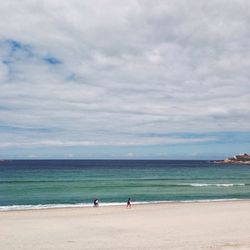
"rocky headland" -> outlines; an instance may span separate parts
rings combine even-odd
[[[232,157],[227,158],[223,160],[219,160],[215,161],[215,163],[219,163],[234,164],[245,164],[250,165],[250,154],[246,154],[246,153],[244,154],[236,155]]]

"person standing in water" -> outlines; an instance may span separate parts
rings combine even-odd
[[[126,209],[127,208],[131,208],[131,198],[128,198],[127,203]]]

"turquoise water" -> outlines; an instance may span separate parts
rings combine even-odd
[[[250,199],[250,166],[238,165],[228,165],[216,164],[206,161],[150,161],[86,160],[48,160],[26,161],[6,161],[0,163],[0,209],[3,210],[34,207],[73,206],[91,205],[94,198],[98,198],[101,205],[118,204],[126,202],[127,198],[131,196],[132,202],[186,201],[203,200],[232,199]]]

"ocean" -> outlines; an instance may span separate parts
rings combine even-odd
[[[237,165],[217,164],[207,161],[143,160],[10,160],[0,162],[0,211],[24,209],[37,209],[59,207],[75,207],[92,206],[93,198],[98,198],[101,206],[125,204],[128,198],[131,198],[132,204],[141,203],[168,202],[183,202],[204,201],[250,199],[250,166],[242,165]]]

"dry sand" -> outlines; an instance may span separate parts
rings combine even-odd
[[[0,212],[0,250],[19,250],[52,249],[56,250],[99,249],[193,249],[250,249],[250,201],[235,201],[230,202],[190,203],[178,203],[146,205],[137,205],[129,209],[120,206],[92,208],[76,208]]]

